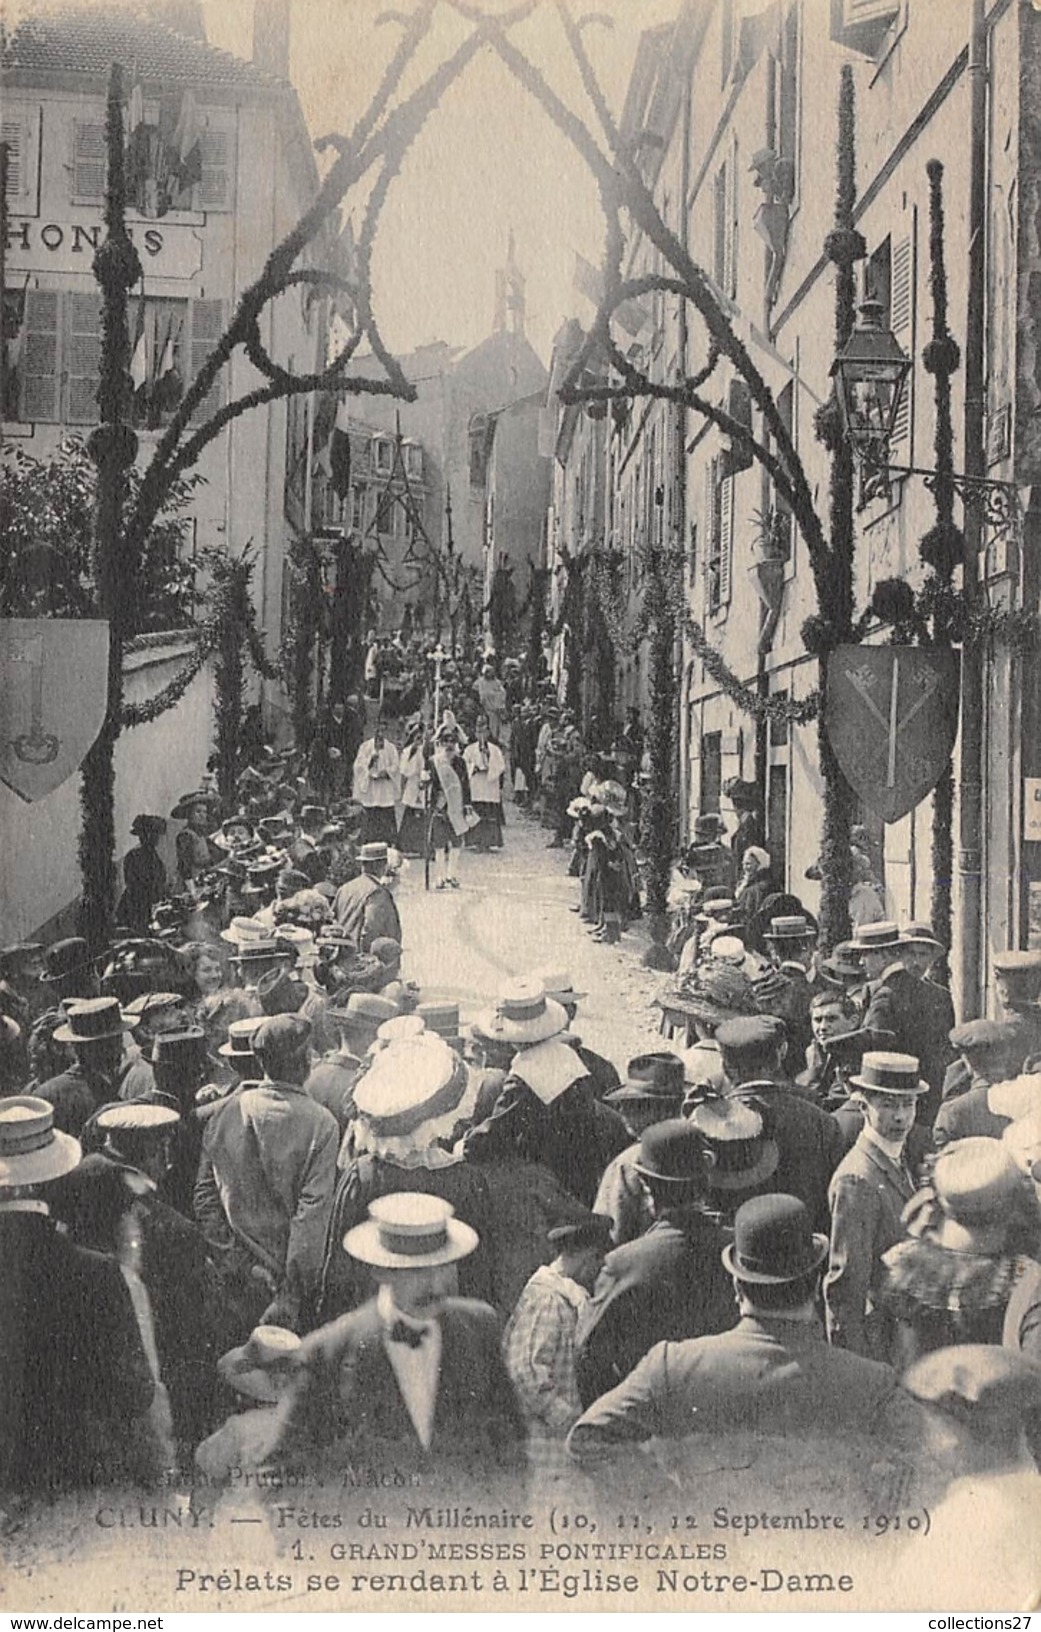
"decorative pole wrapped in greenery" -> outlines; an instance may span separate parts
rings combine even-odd
[[[110,74],[106,112],[108,179],[105,202],[105,237],[94,259],[94,272],[103,294],[101,364],[98,400],[101,421],[89,441],[89,451],[97,467],[92,562],[98,608],[110,626],[106,716],[99,735],[83,761],[81,776],[81,825],[79,855],[83,884],[80,913],[80,929],[92,948],[104,944],[111,928],[116,886],[114,811],[114,747],[122,725],[123,640],[134,627],[137,596],[137,550],[130,546],[122,522],[128,491],[128,471],[137,454],[138,440],[128,422],[131,398],[128,292],[142,276],[139,257],[127,232],[121,70],[114,64]]]
[[[240,749],[244,719],[247,664],[263,678],[273,680],[280,677],[280,669],[267,658],[257,624],[257,617],[252,595],[252,582],[257,556],[248,548],[238,559],[218,550],[206,551],[204,559],[212,573],[212,583],[207,595],[207,614],[201,626],[201,644],[215,654],[214,675],[215,760],[218,791],[226,812],[232,806],[240,764]]]
[[[305,749],[313,737],[316,669],[320,659],[325,597],[324,558],[319,544],[311,534],[292,536],[288,549],[289,583],[289,620],[282,652],[282,668],[291,703],[294,738],[298,748]]]

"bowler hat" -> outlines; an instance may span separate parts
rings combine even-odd
[[[621,1104],[628,1102],[661,1103],[681,1103],[685,1088],[683,1063],[679,1056],[667,1051],[657,1051],[633,1057],[628,1064],[626,1081],[618,1088],[604,1096],[604,1103]]]
[[[764,1137],[763,1120],[759,1113],[739,1100],[720,1095],[702,1100],[691,1112],[689,1120],[703,1140],[707,1167],[706,1184],[710,1190],[723,1191],[752,1190],[774,1174],[779,1162],[779,1148],[774,1140]]]
[[[734,1219],[734,1241],[722,1250],[724,1267],[739,1281],[752,1284],[786,1284],[806,1278],[821,1265],[829,1250],[828,1236],[812,1232],[810,1217],[803,1203],[792,1195],[776,1193],[749,1199],[738,1210]]]
[[[44,969],[40,978],[43,982],[50,983],[64,980],[81,971],[90,968],[95,960],[91,958],[86,940],[79,937],[70,937],[53,943],[44,952]]]
[[[649,1127],[641,1139],[637,1156],[633,1164],[636,1172],[646,1178],[665,1183],[695,1185],[703,1183],[706,1165],[704,1147],[697,1129],[687,1120],[669,1119]]]
[[[920,1095],[928,1092],[929,1084],[919,1077],[920,1066],[917,1057],[895,1052],[868,1051],[863,1054],[859,1075],[850,1078],[850,1086],[873,1093],[906,1094]]]
[[[380,1197],[370,1203],[368,1220],[349,1231],[344,1238],[343,1247],[355,1260],[377,1268],[406,1269],[447,1265],[466,1257],[476,1249],[479,1239],[475,1231],[456,1217],[451,1205],[437,1196],[412,1192],[398,1192]]]
[[[54,1128],[54,1108],[50,1103],[35,1096],[19,1095],[0,1100],[0,1189],[49,1182],[72,1170],[80,1162],[81,1148],[77,1140]]]
[[[697,840],[710,840],[718,837],[725,833],[726,826],[719,813],[703,813],[694,818],[694,833]]]
[[[139,1017],[125,1015],[121,1010],[118,999],[112,996],[74,1001],[68,1004],[65,1023],[54,1030],[53,1037],[56,1042],[77,1044],[88,1043],[119,1036],[139,1024]]]

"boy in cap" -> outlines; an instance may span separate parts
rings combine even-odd
[[[451,1205],[434,1195],[405,1192],[381,1196],[370,1203],[368,1217],[348,1232],[342,1246],[376,1281],[376,1294],[348,1315],[309,1334],[300,1348],[293,1382],[277,1413],[269,1463],[366,1467],[417,1470],[426,1481],[452,1475],[480,1479],[482,1491],[498,1473],[517,1473],[523,1464],[524,1425],[502,1358],[497,1318],[488,1304],[456,1296],[457,1266],[479,1246],[476,1232],[454,1216]]]
[[[548,1439],[563,1438],[583,1410],[576,1379],[576,1340],[579,1317],[587,1305],[611,1239],[611,1220],[595,1211],[550,1229],[546,1238],[557,1253],[551,1262],[536,1269],[521,1294],[502,1338],[505,1362],[532,1437]]]

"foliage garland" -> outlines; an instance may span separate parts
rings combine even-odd
[[[310,739],[313,726],[313,689],[315,666],[319,653],[324,597],[324,557],[320,546],[311,534],[292,534],[286,556],[289,586],[287,625],[281,648],[281,667],[291,702],[294,736],[298,746],[303,747]]]

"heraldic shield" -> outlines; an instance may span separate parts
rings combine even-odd
[[[76,771],[101,730],[107,707],[109,624],[106,620],[44,619],[0,619],[0,779],[27,803],[46,797]]]
[[[952,754],[957,730],[959,665],[957,655],[949,650],[902,647],[839,646],[828,658],[826,725],[828,736],[842,772],[862,803],[890,824],[913,810],[937,784]]]

